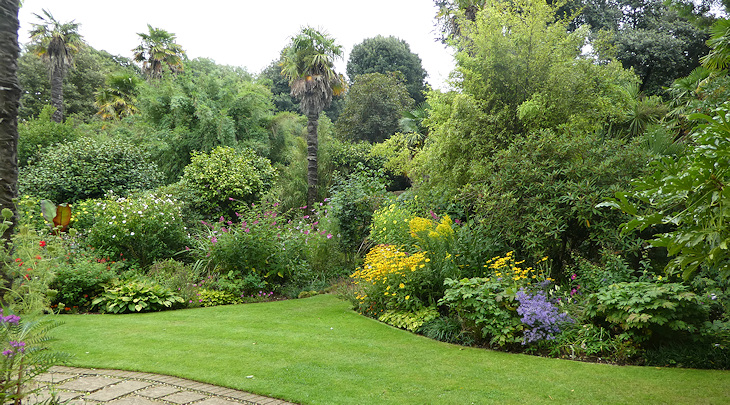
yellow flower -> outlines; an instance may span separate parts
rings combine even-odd
[[[404,298],[407,300],[409,300],[410,296],[411,295],[408,295]]]
[[[404,283],[400,283],[399,286],[400,289],[403,289],[405,287]]]

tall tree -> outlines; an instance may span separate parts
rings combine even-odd
[[[17,59],[19,55],[18,33],[19,23],[18,17],[19,5],[19,0],[0,0],[0,211],[10,210],[12,214],[10,226],[6,228],[2,226],[4,218],[0,215],[0,229],[5,228],[1,238],[7,243],[13,230],[13,225],[17,220],[17,212],[13,200],[17,195],[18,162],[17,157],[18,134],[17,127],[17,116],[21,91],[17,77]]]
[[[54,121],[59,122],[63,121],[63,111],[64,107],[63,96],[63,82],[69,68],[72,64],[74,57],[83,45],[83,40],[78,32],[79,24],[73,21],[64,23],[57,21],[50,12],[44,9],[43,12],[45,16],[34,14],[42,23],[32,24],[33,27],[30,32],[31,42],[31,50],[48,62],[51,85],[51,104],[57,109],[53,116]]]
[[[318,166],[317,154],[318,148],[317,131],[319,115],[331,102],[333,96],[344,92],[346,85],[343,77],[334,71],[334,59],[342,57],[342,48],[327,34],[310,27],[304,27],[301,31],[282,52],[282,74],[289,80],[292,95],[300,100],[300,110],[307,118],[307,156],[308,204],[311,205],[317,198],[318,186],[318,178],[317,174]]]
[[[166,31],[166,30],[155,28],[148,24],[149,33],[138,33],[142,41],[140,45],[133,49],[135,62],[142,63],[142,70],[149,79],[161,79],[165,66],[173,73],[183,70],[183,65],[182,61],[185,56],[185,52],[181,46],[175,42],[176,38],[175,34]]]
[[[402,74],[396,72],[391,74],[372,73],[359,75],[350,88],[346,96],[344,109],[337,122],[335,128],[340,137],[356,141],[366,140],[372,143],[378,143],[384,141],[399,130],[399,120],[404,112],[410,109],[414,104],[402,80]]]
[[[425,82],[426,72],[422,65],[420,57],[411,51],[409,45],[404,41],[392,36],[385,37],[379,35],[375,37],[366,39],[361,43],[354,46],[350,54],[346,70],[352,85],[359,75],[373,73],[387,74],[391,72],[401,72],[404,78],[404,83],[412,99],[418,104],[422,103],[425,99],[424,92],[426,88]]]

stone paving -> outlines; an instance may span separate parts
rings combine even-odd
[[[72,405],[222,405],[295,405],[289,402],[175,377],[154,374],[116,370],[92,369],[58,366],[53,366],[48,373],[36,377],[35,382],[43,387],[37,394],[30,397],[24,402],[29,405],[47,403],[53,393],[60,402]]]

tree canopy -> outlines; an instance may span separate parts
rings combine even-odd
[[[351,83],[355,82],[358,75],[373,73],[387,74],[391,72],[400,72],[403,76],[405,85],[411,98],[418,104],[425,100],[424,92],[427,88],[425,81],[427,73],[422,66],[420,57],[411,51],[409,46],[405,41],[392,36],[384,37],[380,35],[376,37],[365,39],[362,43],[355,45],[350,53],[346,70]]]
[[[355,141],[382,142],[398,131],[401,114],[413,106],[413,100],[409,95],[401,76],[398,72],[389,74],[373,73],[358,75],[346,95],[344,109],[335,126],[336,131],[341,137]]]

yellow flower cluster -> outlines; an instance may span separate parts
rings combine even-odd
[[[373,284],[386,282],[391,275],[398,275],[402,276],[409,272],[425,267],[425,254],[421,252],[413,254],[409,254],[400,251],[395,247],[391,245],[379,245],[375,247],[366,255],[363,267],[350,276],[357,280],[356,283],[361,281],[368,282]]]
[[[510,251],[503,257],[498,256],[488,260],[483,267],[491,270],[493,276],[507,281],[511,281],[521,284],[523,279],[528,282],[546,280],[553,281],[549,278],[545,278],[542,270],[531,267],[522,268],[518,265],[522,264],[526,261],[515,261],[513,256],[514,252]],[[548,261],[546,256],[536,263],[538,264]]]
[[[453,237],[454,231],[452,227],[453,222],[448,215],[444,215],[439,223],[435,224],[433,220],[416,216],[409,221],[410,235],[417,240],[421,240],[424,234],[428,235],[429,238],[436,239],[444,239]]]

